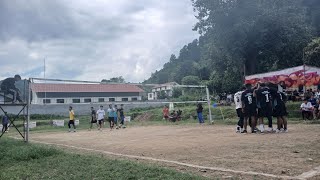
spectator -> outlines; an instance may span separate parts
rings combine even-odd
[[[312,94],[309,89],[304,93],[304,98],[306,99],[310,99],[312,95]]]
[[[197,109],[196,109],[199,121],[200,125],[204,124],[203,113],[202,115],[203,109],[202,105],[200,102],[197,106]]]
[[[178,108],[177,115],[177,120],[180,121],[182,117],[182,111],[179,109]]]
[[[320,90],[319,88],[315,94],[315,98],[317,99],[320,99]]]
[[[316,101],[316,105],[314,107],[314,119],[318,119],[320,116],[318,115],[320,115],[319,111],[320,107],[319,105],[320,101],[318,98]]]
[[[162,112],[163,112],[163,119],[167,119],[166,120],[169,118],[169,109],[167,105],[165,105]]]
[[[3,81],[1,85],[1,90],[6,92],[7,93],[12,95],[13,96],[12,101],[14,103],[16,103],[16,101],[23,102],[20,96],[20,90],[15,86],[15,82],[19,81],[21,80],[21,76],[20,75],[16,75],[12,78],[8,78],[4,80]]]
[[[7,112],[3,112],[5,113],[2,119],[2,123],[3,127],[2,129],[2,133],[7,132],[8,132],[8,127],[9,119],[6,114],[7,114]]]
[[[317,100],[315,99],[313,95],[312,95],[310,99],[309,98],[309,102],[313,105],[311,106],[315,106],[317,104]]]
[[[313,109],[314,109],[311,103],[307,101],[309,100],[307,99],[305,99],[303,103],[302,103],[300,107],[302,114],[302,116],[303,120],[307,119],[311,119],[311,118],[313,115]]]
[[[177,113],[174,109],[173,111],[170,115],[169,117],[170,121],[175,122],[176,122],[177,118]]]

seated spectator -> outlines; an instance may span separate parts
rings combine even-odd
[[[178,108],[177,115],[177,120],[180,121],[182,117],[182,111],[179,109]]]
[[[177,113],[174,109],[173,112],[170,114],[169,119],[170,121],[175,122],[176,122],[177,118]]]
[[[318,99],[314,98],[313,94],[309,100],[309,102],[313,105],[311,106],[315,106],[317,104],[317,100]]]
[[[314,114],[314,119],[319,119],[320,115],[320,110],[319,112],[320,108],[320,101],[318,98],[316,101],[316,105],[314,105],[314,112],[313,110]]]
[[[312,91],[311,93],[309,89],[304,93],[304,98],[306,99],[310,99],[313,94],[312,95]]]
[[[308,102],[308,99],[305,99],[303,103],[301,104],[300,108],[302,112],[302,116],[303,120],[308,119],[312,119],[313,113],[314,108],[310,102]]]
[[[317,99],[320,99],[320,90],[319,88],[315,94],[315,98]]]

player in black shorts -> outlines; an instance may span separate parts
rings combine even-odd
[[[288,115],[285,103],[287,99],[287,96],[282,92],[278,90],[278,92],[275,86],[269,88],[272,89],[270,90],[276,91],[274,95],[273,106],[274,107],[273,112],[273,116],[277,118],[277,127],[276,131],[277,133],[282,132],[287,132],[287,121],[286,116]]]
[[[91,116],[90,129],[88,130],[91,130],[93,126],[93,124],[96,124],[98,128],[97,120],[96,111],[95,112],[94,107],[91,107]]]
[[[272,90],[271,90],[267,87],[265,83],[261,83],[260,86],[260,88],[255,91],[255,94],[257,99],[258,115],[260,127],[260,132],[263,133],[264,131],[264,125],[263,118],[266,117],[267,117],[268,121],[268,132],[272,132],[273,131],[272,126],[272,116],[273,112],[272,103]]]
[[[251,131],[252,133],[256,133],[255,126],[256,128],[256,117],[255,119],[256,113],[256,99],[253,95],[253,90],[251,86],[251,84],[247,84],[245,85],[246,89],[242,94],[241,99],[243,105],[242,106],[242,110],[244,114],[244,131],[242,132],[246,133],[247,131],[247,129],[248,119],[251,118]]]

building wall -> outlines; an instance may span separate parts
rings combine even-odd
[[[109,104],[116,104],[119,106],[120,104],[124,104],[124,108],[125,112],[129,111],[130,109],[137,108],[158,107],[162,107],[165,105],[169,105],[168,103],[156,102],[116,102],[114,103],[106,103],[84,104],[46,104],[48,105],[34,104],[30,105],[30,114],[42,114],[59,115],[68,117],[68,110],[70,105],[72,106],[75,112],[76,116],[76,117],[80,115],[90,115],[90,108],[93,107],[96,109],[98,109],[100,105],[103,105],[105,110],[106,110]],[[15,106],[2,106],[2,108],[10,114],[14,114],[18,113],[21,109],[21,107]],[[0,115],[4,115],[2,111],[0,111]]]
[[[32,105],[33,104],[44,104],[44,100],[46,100],[46,104],[77,104],[73,102],[73,99],[79,99],[81,104],[82,103],[90,104],[93,103],[99,103],[99,99],[104,99],[104,101],[100,103],[107,102],[117,102],[134,101],[141,101],[142,99],[141,95],[138,93],[47,93],[46,95],[43,93],[33,93]],[[63,99],[64,103],[59,103],[56,101],[60,99]],[[85,102],[86,98],[91,100],[91,102]]]

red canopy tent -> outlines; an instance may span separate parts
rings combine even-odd
[[[259,82],[269,82],[276,83],[276,84],[282,81],[284,81],[286,85],[286,87],[293,88],[297,88],[302,85],[303,86],[307,87],[318,86],[320,83],[320,68],[304,65],[296,67],[266,73],[258,74],[247,76],[245,78],[245,83],[254,84],[258,83]]]

